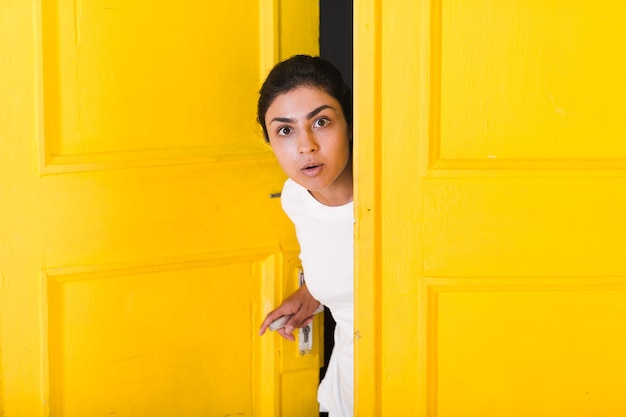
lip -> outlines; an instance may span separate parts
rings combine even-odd
[[[323,168],[324,164],[319,162],[310,161],[303,165],[301,169],[300,170],[304,175],[312,177],[316,176],[320,173]]]

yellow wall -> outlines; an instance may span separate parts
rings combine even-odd
[[[625,135],[626,57],[624,50],[626,8],[621,3],[576,1],[366,1],[355,2],[355,31],[357,270],[356,364],[357,410],[358,416],[621,416],[625,414],[626,336],[622,330],[626,303],[626,239],[626,154]]]
[[[297,247],[292,227],[280,209],[280,201],[268,196],[280,191],[284,177],[255,124],[255,104],[261,81],[273,63],[293,53],[317,53],[318,7],[314,1],[249,1],[233,6],[223,2],[197,2],[175,5],[143,1],[58,1],[0,3],[0,318],[0,415],[11,417],[102,415],[150,416],[247,414],[262,416],[289,415],[294,407],[303,407],[308,415],[316,415],[315,388],[320,361],[319,346],[312,355],[301,357],[294,346],[279,341],[276,335],[256,337],[258,326],[265,313],[297,282]],[[301,386],[310,386],[297,400],[292,391]]]

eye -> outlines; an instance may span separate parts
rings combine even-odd
[[[326,117],[320,117],[314,121],[314,127],[323,127],[327,126],[330,122],[330,120]]]
[[[277,131],[277,134],[280,136],[286,136],[290,134],[293,130],[292,128],[287,126],[282,126],[284,127],[280,127]]]

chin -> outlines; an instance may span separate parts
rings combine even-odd
[[[312,192],[320,192],[327,188],[327,184],[321,184],[317,181],[313,180],[314,181],[308,180],[310,181],[303,180],[305,181],[297,182],[301,185],[308,190]]]

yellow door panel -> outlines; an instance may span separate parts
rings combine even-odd
[[[246,353],[252,350],[250,335],[255,331],[249,318],[252,314],[250,300],[256,297],[248,279],[224,281],[224,277],[247,277],[252,261],[243,257],[239,259],[222,258],[216,266],[206,261],[176,265],[176,270],[170,265],[84,273],[66,273],[56,271],[48,276],[48,310],[52,415],[171,415],[182,414],[192,416],[206,415],[208,409],[217,414],[239,413],[250,414],[252,406],[250,385],[254,364]],[[229,310],[223,308],[224,299],[229,300]]]
[[[319,378],[319,370],[311,369],[301,371],[284,373],[281,378],[281,395],[285,398],[289,398],[289,401],[283,401],[280,415],[285,416],[300,416],[319,417],[319,412],[316,407],[311,408],[306,405],[310,403],[310,392],[317,392],[318,383],[316,382]]]
[[[451,283],[444,279],[428,282],[429,302],[435,305],[428,323],[437,329],[432,341],[435,357],[428,358],[433,367],[433,379],[428,381],[435,393],[437,415],[447,416],[468,415],[478,416],[487,415],[517,416],[540,415],[586,416],[601,415],[622,416],[626,411],[621,388],[626,382],[626,362],[621,359],[626,341],[624,333],[615,330],[615,325],[626,313],[625,301],[626,294],[623,279],[567,279],[518,279],[500,280],[495,284],[487,280],[467,280]]]
[[[45,100],[46,139],[49,143],[48,152],[52,155],[70,155],[86,153],[225,145],[236,148],[254,141],[255,121],[242,119],[241,113],[254,113],[259,76],[258,2],[247,2],[247,12],[234,19],[223,18],[232,13],[230,4],[222,2],[202,2],[184,3],[170,7],[143,0],[129,2],[56,0],[42,2],[42,36]],[[237,126],[239,135],[215,135],[220,126]],[[239,97],[239,112],[224,112],[234,97]],[[225,100],[219,105],[210,99],[219,97]]]
[[[626,61],[621,42],[626,36],[626,7],[609,3],[517,1],[400,1],[391,3],[374,0],[355,3],[356,59],[355,77],[357,214],[356,408],[358,416],[623,416],[626,404],[620,389],[626,382],[625,338],[621,330],[626,304],[626,269],[622,260],[626,249],[626,148],[624,144],[624,106]]]
[[[452,181],[430,178],[422,181],[424,248],[428,255],[423,262],[424,276],[507,276],[513,267],[516,275],[559,275],[606,276],[622,274],[624,268],[617,260],[626,250],[626,242],[617,230],[626,230],[626,219],[621,215],[626,207],[623,178],[564,177],[560,178],[521,178],[519,173],[515,178],[468,178]]]
[[[497,158],[504,159],[622,158],[626,156],[626,143],[612,138],[626,135],[626,127],[616,121],[626,118],[625,106],[611,106],[613,93],[626,90],[626,80],[621,76],[626,70],[626,57],[613,43],[624,37],[623,22],[626,12],[623,7],[608,3],[595,4],[593,8],[586,2],[576,1],[563,5],[538,1],[514,1],[501,4],[493,1],[459,1],[455,2],[433,2],[433,7],[441,10],[440,18],[435,23],[439,38],[433,39],[433,48],[438,56],[434,70],[440,72],[441,84],[433,86],[432,95],[440,95],[440,158],[448,160]]]
[[[0,272],[0,413],[4,416],[177,416],[236,415],[273,416],[317,413],[316,388],[319,379],[321,320],[315,319],[313,350],[302,356],[295,344],[283,343],[276,334],[257,336],[262,319],[298,281],[297,243],[292,226],[272,194],[279,192],[285,179],[255,121],[257,92],[268,69],[286,54],[301,53],[317,54],[318,2],[309,1],[244,1],[237,13],[226,3],[198,2],[175,5],[143,1],[52,1],[0,4]]]

